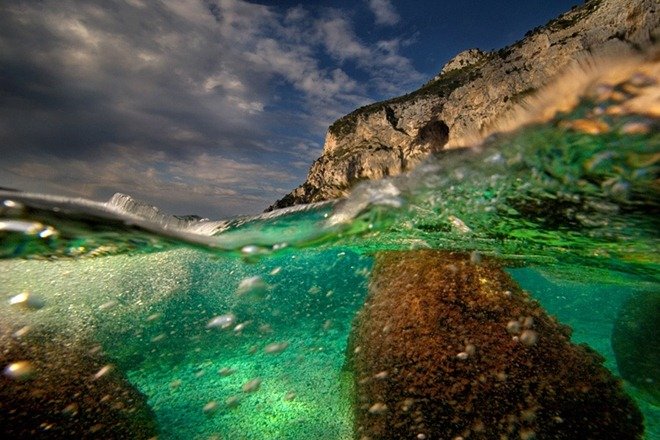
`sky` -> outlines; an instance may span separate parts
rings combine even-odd
[[[256,0],[3,0],[0,4],[0,187],[105,201],[116,192],[124,192],[173,214],[196,214],[214,219],[260,212],[303,182],[312,162],[321,155],[326,128],[339,117],[363,105],[413,91],[436,75],[450,58],[466,48],[497,49],[521,39],[526,32],[578,4],[581,0],[460,0],[356,0],[278,1]]]

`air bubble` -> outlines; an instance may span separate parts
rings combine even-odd
[[[281,272],[281,267],[277,267],[275,268],[270,271],[270,275],[276,275]]]
[[[267,344],[263,351],[268,354],[278,354],[282,352],[287,348],[288,348],[289,344],[288,342],[284,341],[285,342]]]
[[[13,335],[14,337],[19,339],[27,335],[31,329],[31,327],[29,326],[23,326],[23,327],[17,330]]]
[[[524,331],[523,331],[519,338],[520,342],[527,346],[532,346],[536,344],[538,339],[538,335],[535,331],[531,330],[526,330]]]
[[[262,378],[255,378],[243,384],[242,389],[244,392],[249,393],[257,391],[260,387],[262,382]]]
[[[208,328],[213,328],[226,329],[232,326],[236,319],[235,315],[230,313],[214,317],[206,326]]]
[[[273,332],[273,331],[272,327],[268,324],[263,324],[259,326],[259,332],[264,334],[268,334]]]
[[[68,405],[62,410],[62,414],[69,416],[73,416],[77,415],[79,410],[79,406],[75,403],[72,403]]]
[[[233,396],[228,397],[225,401],[225,405],[230,408],[233,408],[239,405],[240,403],[240,396],[233,395]]]
[[[117,305],[117,301],[109,301],[99,306],[99,310],[104,311],[108,310],[112,308]]]
[[[634,122],[629,122],[625,124],[620,128],[620,133],[628,135],[643,135],[651,133],[651,125],[648,123],[637,121],[632,121]]]
[[[386,413],[388,408],[387,407],[384,403],[379,402],[374,404],[370,407],[368,411],[370,414],[377,415],[381,415]]]
[[[104,366],[98,371],[93,376],[95,380],[97,380],[105,376],[111,372],[113,368],[113,366],[109,364]]]
[[[255,262],[259,257],[270,254],[270,250],[264,247],[253,245],[248,245],[241,248],[241,252],[243,256],[247,262]]]
[[[236,370],[228,367],[224,367],[220,369],[219,368],[218,373],[219,375],[225,377],[231,375],[236,372]]]
[[[205,404],[203,408],[203,412],[208,415],[211,415],[217,411],[218,407],[218,406],[217,402],[212,400]]]
[[[515,320],[512,320],[507,323],[506,328],[508,333],[513,334],[518,334],[521,330],[521,326],[519,321]]]
[[[9,303],[11,305],[21,306],[26,308],[35,310],[43,308],[45,304],[44,300],[39,296],[27,291],[21,293],[10,298]]]
[[[147,323],[148,322],[151,322],[156,320],[160,318],[163,315],[160,313],[154,313],[146,318]]]
[[[44,229],[44,225],[38,222],[25,221],[21,220],[2,220],[0,223],[0,231],[4,231],[22,233],[26,235],[37,235]]]
[[[238,333],[245,329],[252,321],[250,320],[237,324],[234,328],[234,332]]]
[[[269,288],[268,284],[266,284],[260,276],[255,276],[247,278],[241,280],[235,293],[239,296],[244,297],[250,300],[259,300],[263,299],[267,295]]]
[[[55,237],[59,234],[58,233],[56,229],[50,226],[46,226],[45,228],[38,233],[39,237],[44,239],[46,238]]]
[[[14,201],[9,199],[7,199],[3,201],[3,206],[7,208],[20,210],[24,208],[24,205],[19,202]]]
[[[33,376],[34,372],[34,368],[32,364],[28,361],[17,361],[6,366],[3,372],[4,375],[12,379],[17,380],[25,380],[29,379]]]
[[[381,371],[373,376],[375,380],[376,379],[379,380],[383,380],[387,378],[389,375],[388,371]]]

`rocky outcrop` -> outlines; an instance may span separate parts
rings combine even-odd
[[[459,147],[465,136],[482,130],[565,69],[575,60],[594,52],[619,53],[638,50],[652,41],[659,25],[656,2],[652,0],[590,0],[529,33],[521,41],[495,52],[485,53],[475,50],[464,51],[446,64],[438,76],[413,93],[358,109],[334,122],[328,130],[322,156],[313,163],[305,182],[268,209],[272,209],[342,197],[359,181],[398,174],[412,168],[430,153],[445,148]]]
[[[470,66],[484,60],[488,55],[479,49],[474,48],[461,52],[448,62],[444,66],[441,71],[440,74],[433,78],[433,81],[439,80],[441,76],[453,70],[455,70]]]
[[[603,359],[590,348],[570,343],[570,330],[552,318],[534,301],[495,263],[474,255],[425,250],[381,253],[377,256],[365,305],[356,317],[348,348],[348,370],[353,372],[355,388],[355,438],[377,440],[414,439],[603,439],[641,439],[643,431],[642,416],[630,398],[624,394],[621,385],[602,364]]]

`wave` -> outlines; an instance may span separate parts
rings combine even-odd
[[[99,248],[111,248],[118,252],[140,249],[160,249],[183,244],[192,245],[217,252],[235,253],[248,257],[256,257],[291,247],[304,247],[334,240],[374,229],[373,212],[397,205],[372,190],[369,195],[357,196],[345,201],[332,201],[287,208],[253,216],[244,216],[222,220],[212,220],[190,216],[177,216],[166,214],[156,207],[121,193],[115,194],[105,203],[85,199],[8,191],[0,191],[0,232],[17,233],[41,239],[50,238],[49,243],[32,246],[21,245],[19,253],[14,249],[0,249],[0,258],[40,254],[45,257],[62,256],[81,256],[79,252],[69,255],[74,243],[79,244],[76,248],[90,248],[88,255],[97,257]]]

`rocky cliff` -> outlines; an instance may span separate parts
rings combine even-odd
[[[475,48],[462,52],[444,66],[440,74],[416,91],[406,95],[360,108],[334,122],[328,129],[322,156],[314,162],[304,183],[271,206],[268,210],[342,197],[357,182],[402,173],[412,168],[431,152],[463,146],[466,136],[482,130],[548,82],[575,60],[595,52],[627,52],[639,50],[658,36],[657,2],[653,0],[590,0],[546,24],[527,33],[524,39],[500,50],[486,53]]]

